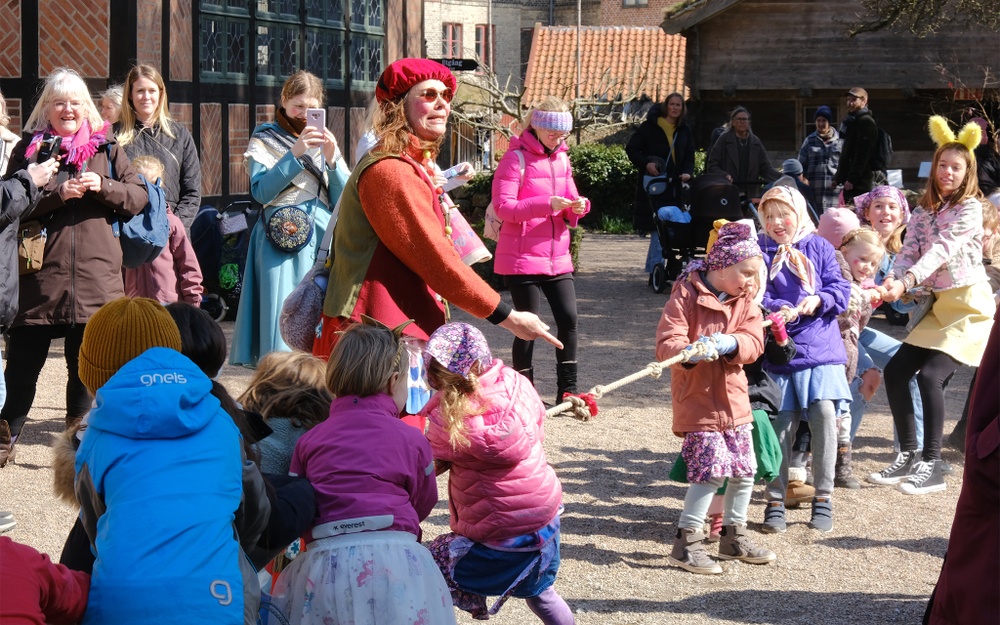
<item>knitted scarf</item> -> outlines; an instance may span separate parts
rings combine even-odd
[[[107,142],[107,135],[111,125],[106,120],[98,130],[93,130],[87,120],[83,120],[77,132],[71,137],[64,137],[60,152],[65,155],[62,161],[71,164],[78,170],[82,169],[84,163],[96,154],[100,145]],[[40,143],[46,134],[53,135],[52,126],[47,126],[45,130],[36,132],[33,136],[25,152],[26,158],[30,160],[37,150]]]

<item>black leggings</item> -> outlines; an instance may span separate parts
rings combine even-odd
[[[563,349],[555,351],[557,363],[576,362],[578,337],[577,326],[577,309],[573,273],[569,273],[556,276],[534,276],[528,280],[521,276],[507,277],[514,308],[519,311],[526,311],[538,314],[540,307],[540,295],[544,294],[550,306],[557,328],[557,337],[563,344]],[[534,342],[515,338],[512,349],[512,361],[513,369],[520,370],[531,368]]]
[[[8,422],[12,435],[18,436],[25,422],[35,397],[39,375],[46,362],[51,341],[57,338],[65,338],[64,350],[68,377],[66,392],[66,416],[70,418],[81,417],[89,411],[91,404],[91,396],[78,375],[79,352],[82,341],[85,324],[74,325],[19,326],[9,331],[6,356],[7,362],[4,374],[7,390],[7,399],[0,413],[0,419]]]
[[[902,451],[914,451],[922,445],[916,440],[914,410],[908,382],[915,374],[923,407],[924,434],[922,460],[940,460],[945,411],[944,386],[961,364],[950,356],[941,351],[918,347],[903,342],[884,370],[886,392]]]

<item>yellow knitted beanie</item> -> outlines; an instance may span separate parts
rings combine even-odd
[[[112,301],[101,307],[86,324],[80,351],[78,372],[81,380],[91,393],[102,387],[120,368],[149,349],[155,347],[165,347],[180,351],[181,347],[180,333],[173,319],[162,305],[152,299],[123,297]]]

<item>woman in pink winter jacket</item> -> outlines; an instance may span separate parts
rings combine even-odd
[[[575,622],[571,610],[553,587],[560,561],[559,548],[562,489],[543,449],[545,409],[530,381],[492,356],[482,332],[466,323],[448,323],[432,333],[424,352],[430,385],[438,391],[420,414],[429,418],[428,435],[438,473],[451,469],[448,488],[451,532],[435,539],[430,548],[450,588],[454,604],[480,620],[496,613],[509,596],[525,598],[529,607],[546,625],[568,625]],[[499,598],[487,609],[486,596]]]
[[[569,228],[576,227],[580,218],[590,210],[590,201],[579,196],[573,178],[565,140],[572,128],[572,116],[566,103],[554,97],[548,97],[528,113],[523,124],[523,132],[511,139],[510,148],[503,156],[494,175],[492,193],[493,205],[498,217],[502,221],[494,263],[495,273],[505,276],[515,310],[539,313],[540,295],[544,294],[551,307],[563,348],[556,351],[557,369],[557,403],[561,402],[563,393],[577,393],[577,313]],[[533,341],[515,338],[512,350],[512,366],[533,382],[532,356]]]

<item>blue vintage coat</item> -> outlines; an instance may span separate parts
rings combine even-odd
[[[242,625],[257,609],[252,597],[259,594],[255,572],[240,547],[233,524],[243,491],[240,435],[233,421],[211,393],[212,383],[188,358],[168,348],[152,348],[126,364],[98,391],[76,459],[76,492],[81,504],[81,517],[96,556],[84,625],[184,623]]]
[[[302,203],[301,207],[311,212],[314,219],[314,231],[311,241],[298,252],[288,253],[277,249],[269,242],[265,233],[265,223],[280,206],[266,206],[251,233],[230,353],[230,364],[255,368],[260,358],[273,351],[292,351],[280,335],[279,319],[284,301],[315,263],[321,242],[331,224],[331,208],[336,205],[350,173],[341,158],[336,167],[329,169],[328,207],[318,199],[313,198]],[[275,201],[304,169],[302,164],[289,150],[270,168],[248,156],[246,164],[250,177],[250,191],[254,200],[266,205]],[[265,124],[255,129],[252,140],[269,128],[288,135],[275,124]]]
[[[828,364],[846,364],[846,353],[839,331],[836,317],[847,308],[850,292],[850,283],[843,277],[835,256],[835,250],[829,242],[815,234],[808,234],[793,246],[805,254],[814,264],[817,277],[817,293],[822,301],[813,316],[802,316],[787,326],[788,334],[793,338],[797,348],[796,356],[786,365],[765,364],[766,371],[784,374]],[[771,311],[777,311],[784,306],[795,307],[808,295],[799,278],[785,266],[773,279],[768,279],[762,303],[765,308]],[[762,233],[758,240],[764,256],[765,266],[769,268],[778,249],[778,243]]]

